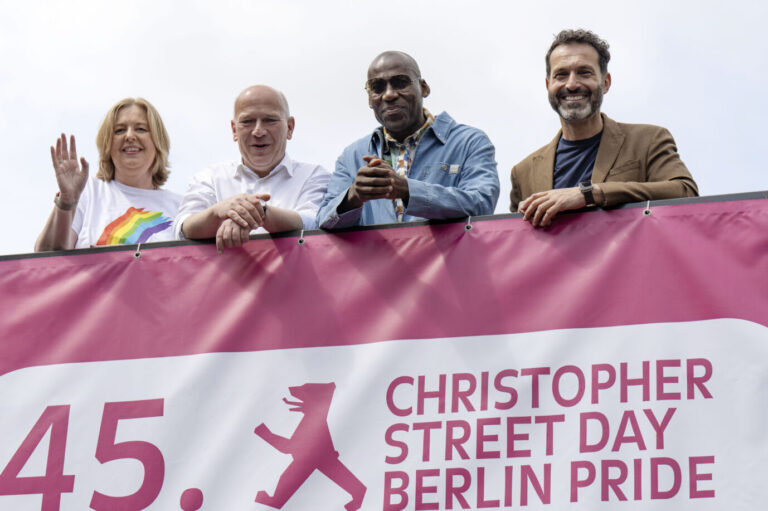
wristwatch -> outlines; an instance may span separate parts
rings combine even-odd
[[[578,185],[579,190],[583,195],[587,206],[594,206],[596,205],[593,194],[593,185],[591,180],[583,180]]]

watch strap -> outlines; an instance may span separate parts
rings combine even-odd
[[[586,206],[595,206],[596,204],[593,193],[593,184],[589,179],[584,181],[580,182],[578,186],[585,199]]]

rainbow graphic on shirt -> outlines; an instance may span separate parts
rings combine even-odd
[[[96,244],[101,245],[131,244],[144,243],[154,234],[162,231],[170,227],[173,220],[167,217],[163,217],[161,212],[146,211],[142,208],[129,207],[125,213],[107,225],[98,240]]]

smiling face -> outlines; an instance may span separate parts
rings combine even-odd
[[[552,107],[564,121],[585,121],[599,114],[603,95],[609,89],[611,81],[610,72],[604,75],[600,72],[598,52],[589,44],[581,43],[559,45],[550,54],[550,63],[551,71],[546,80],[549,100]]]
[[[376,58],[368,69],[367,87],[370,107],[374,112],[376,119],[396,139],[401,141],[419,129],[425,121],[422,104],[423,98],[428,96],[430,90],[428,85],[424,79],[420,78],[420,74],[412,59],[398,52],[387,52]]]
[[[152,170],[157,152],[151,136],[147,115],[144,109],[135,104],[121,108],[118,112],[112,134],[110,154],[115,170],[115,179],[122,184],[142,188],[153,189]]]
[[[295,123],[294,118],[289,116],[287,103],[279,92],[267,86],[253,86],[242,92],[235,101],[235,113],[231,125],[234,139],[238,144],[243,164],[262,177],[266,176],[278,165],[285,155],[287,140],[291,138]]]

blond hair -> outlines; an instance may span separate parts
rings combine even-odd
[[[114,130],[119,111],[123,108],[135,105],[140,107],[145,111],[148,122],[150,135],[156,150],[156,154],[151,169],[153,187],[158,188],[166,182],[169,174],[168,156],[170,145],[170,140],[159,113],[148,101],[142,98],[124,98],[115,104],[107,113],[97,133],[96,142],[99,152],[99,167],[96,177],[106,181],[115,180],[115,167],[111,157],[111,153]]]

